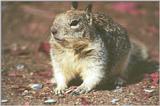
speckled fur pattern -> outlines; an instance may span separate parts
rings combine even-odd
[[[122,26],[115,22],[107,15],[97,13],[96,15],[91,12],[91,6],[89,6],[83,11],[77,10],[76,6],[72,5],[72,9],[64,13],[57,15],[55,19],[51,28],[51,34],[50,43],[51,47],[50,52],[51,60],[51,64],[53,67],[54,74],[54,78],[57,84],[57,88],[55,90],[55,94],[60,94],[64,93],[64,90],[68,87],[68,83],[74,78],[78,77],[78,76],[82,78],[83,82],[74,92],[79,94],[86,93],[90,91],[103,81],[106,81],[111,75],[120,76],[124,76],[123,72],[126,70],[131,53],[132,47],[127,34],[126,30]]]
[[[54,73],[54,77],[57,83],[57,93],[62,93],[64,92],[60,90],[64,90],[66,88],[69,81],[78,76],[80,76],[83,80],[84,81],[82,85],[81,84],[81,88],[86,88],[85,91],[81,91],[83,92],[87,92],[89,91],[97,85],[103,78],[104,80],[105,75],[104,71],[107,64],[106,63],[107,55],[107,51],[104,46],[104,43],[100,40],[102,39],[98,39],[93,42],[92,42],[85,40],[75,41],[71,41],[73,45],[69,45],[72,47],[68,48],[65,48],[60,45],[59,44],[54,44],[53,47],[54,45],[53,49],[51,46],[51,52],[50,51],[51,57]],[[84,46],[83,50],[82,50],[77,53],[76,50],[79,47],[83,46],[84,44]],[[53,41],[50,41],[52,46]],[[58,47],[58,45],[61,47],[57,48],[54,47]],[[76,49],[75,47],[76,45]]]

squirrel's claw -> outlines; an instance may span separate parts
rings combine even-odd
[[[57,87],[54,91],[55,94],[58,95],[63,95],[65,91],[65,89],[68,87]]]
[[[91,91],[92,90],[87,87],[82,85],[78,86],[80,87],[76,87],[78,88],[74,90],[71,94],[75,96],[78,95],[87,93]]]

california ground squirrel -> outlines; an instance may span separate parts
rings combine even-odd
[[[117,76],[117,78],[122,77],[126,77],[125,73],[126,73],[130,59],[135,53],[140,56],[137,58],[146,59],[147,57],[147,53],[145,47],[141,44],[135,41],[133,43],[129,39],[126,30],[119,24],[113,21],[108,15],[100,14],[96,14],[92,13],[92,6],[93,5],[89,4],[84,11],[77,10],[78,4],[73,2],[70,10],[66,12],[60,14],[56,16],[51,29],[51,35],[50,42],[51,48],[50,53],[51,59],[51,63],[53,67],[54,74],[54,78],[57,84],[57,88],[55,89],[55,93],[58,94],[64,93],[64,91],[68,86],[69,81],[76,77],[81,77],[83,81],[81,85],[73,92],[80,94],[89,92],[90,91],[102,82],[106,81],[112,76]]]

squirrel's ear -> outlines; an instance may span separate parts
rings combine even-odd
[[[71,5],[71,9],[74,10],[78,8],[78,2],[77,1],[73,1]]]
[[[93,4],[89,3],[86,8],[85,10],[88,14],[92,12],[92,5]]]
[[[89,3],[86,8],[86,10],[85,8],[87,18],[89,21],[90,25],[92,25],[92,5],[93,4]]]

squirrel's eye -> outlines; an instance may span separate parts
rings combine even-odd
[[[70,26],[74,26],[78,25],[79,21],[77,20],[75,20],[71,22]]]
[[[72,21],[70,25],[72,29],[73,28],[74,29],[79,27],[79,20],[76,20]]]

